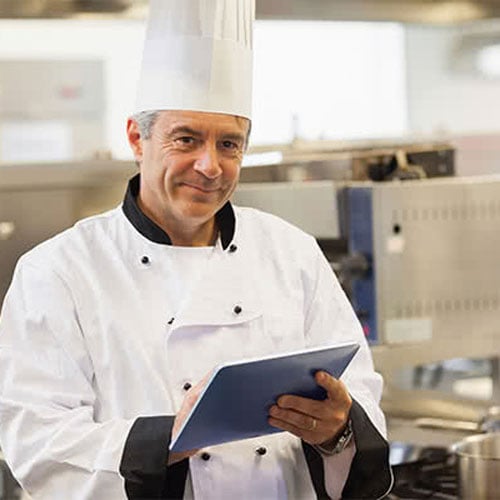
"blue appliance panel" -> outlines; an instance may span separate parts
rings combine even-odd
[[[377,328],[376,294],[375,273],[373,263],[373,222],[372,191],[371,187],[348,187],[347,192],[348,244],[349,253],[358,253],[365,256],[369,265],[369,269],[362,278],[353,278],[351,302],[363,328],[366,338],[370,344],[376,344],[379,340]]]

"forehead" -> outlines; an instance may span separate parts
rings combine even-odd
[[[178,128],[186,127],[201,133],[206,133],[215,132],[221,134],[240,134],[244,137],[247,133],[249,125],[249,119],[226,114],[186,111],[169,110],[167,111],[161,111],[155,124],[155,128],[162,133],[168,133]]]

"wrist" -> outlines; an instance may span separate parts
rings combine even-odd
[[[342,452],[350,443],[353,437],[352,422],[350,418],[346,424],[342,431],[335,437],[321,444],[315,445],[315,447],[321,454],[329,456],[337,454]]]

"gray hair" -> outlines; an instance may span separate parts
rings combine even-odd
[[[141,135],[142,139],[147,140],[151,138],[152,133],[152,129],[160,113],[160,110],[151,110],[147,111],[143,111],[133,114],[130,118],[137,122]],[[245,139],[245,149],[248,145],[250,135],[252,122],[248,119],[249,125],[248,132]],[[236,116],[237,120],[243,119],[242,117]]]
[[[159,115],[160,111],[158,110],[152,110],[148,111],[142,111],[135,114],[130,117],[137,122],[142,138],[146,140],[150,139],[152,134],[152,129]]]

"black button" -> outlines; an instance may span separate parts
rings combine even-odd
[[[265,455],[267,453],[267,449],[264,447],[260,447],[256,449],[256,453],[261,456]]]
[[[141,260],[141,261],[143,264],[147,264],[150,263],[150,260],[148,256],[143,256]]]
[[[237,248],[238,247],[234,244],[231,244],[229,247],[229,252],[232,253],[236,252]]]
[[[242,308],[238,305],[236,306],[235,306],[233,310],[235,314],[240,314],[242,312]]]
[[[205,461],[211,460],[209,459],[211,458],[209,453],[205,452],[203,454],[202,452],[201,459]]]
[[[172,325],[175,319],[173,316],[167,323],[168,325]]]
[[[192,387],[192,384],[188,382],[186,382],[183,387],[184,390],[187,391]]]

